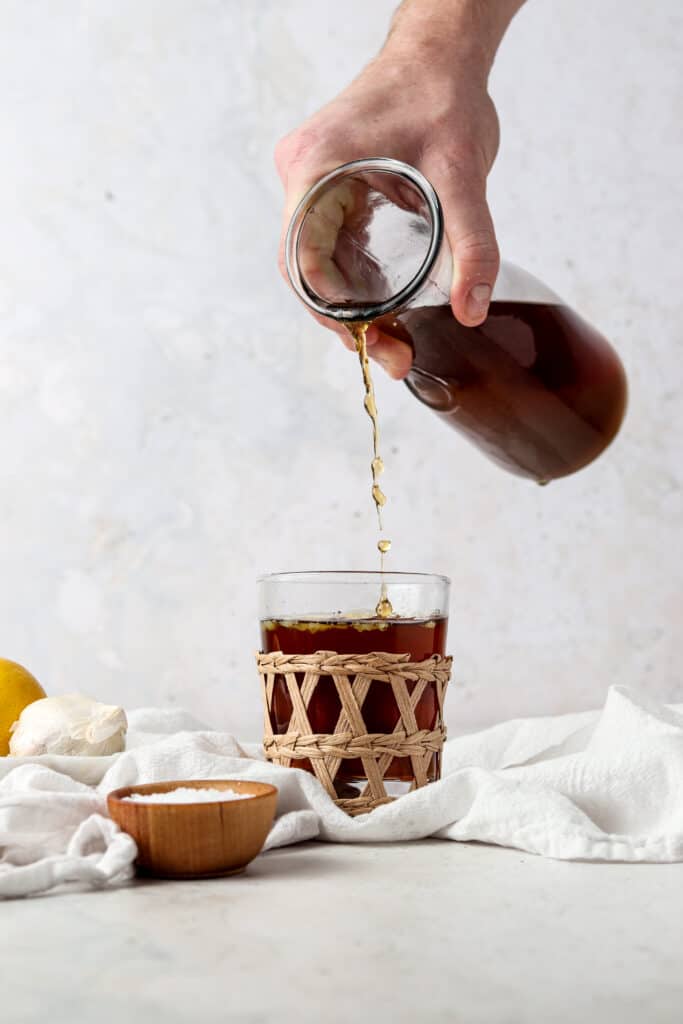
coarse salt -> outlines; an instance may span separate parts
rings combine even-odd
[[[254,794],[248,793],[241,793],[231,789],[203,788],[178,787],[165,792],[152,792],[147,794],[135,793],[123,798],[124,801],[144,803],[193,803],[240,800],[251,798]]]

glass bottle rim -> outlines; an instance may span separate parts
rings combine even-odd
[[[338,321],[353,322],[372,320],[395,310],[411,300],[420,290],[426,281],[440,251],[444,232],[442,208],[436,191],[424,175],[414,167],[402,161],[388,157],[375,157],[351,161],[336,168],[323,177],[311,187],[298,204],[288,226],[285,243],[285,260],[288,277],[295,292],[307,306],[319,314]],[[383,303],[339,306],[322,300],[308,288],[300,273],[297,256],[299,233],[306,215],[314,202],[326,189],[331,182],[353,174],[359,171],[380,172],[395,174],[407,180],[420,191],[429,210],[431,226],[431,236],[429,246],[421,266],[407,285]]]

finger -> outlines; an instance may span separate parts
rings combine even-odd
[[[348,284],[335,259],[335,254],[338,235],[344,224],[348,209],[354,204],[350,189],[341,187],[321,196],[307,217],[298,237],[296,257],[301,277],[315,294],[324,298],[343,294],[348,291]]]
[[[410,370],[413,359],[413,354],[409,345],[401,340],[385,335],[380,335],[373,346],[368,352],[369,356],[379,364],[393,380],[403,380]]]
[[[299,229],[297,240],[297,264],[302,278],[315,294],[335,305],[367,303],[375,300],[386,291],[383,269],[366,249],[366,231],[373,214],[371,196],[365,184],[348,177],[331,186],[312,203]]]
[[[285,191],[285,199],[282,218],[278,262],[281,274],[288,281],[285,257],[285,243],[287,231],[292,217],[298,205],[310,188],[322,177],[337,166],[340,161],[333,157],[316,158],[317,136],[303,130],[280,141],[275,150],[275,163]]]
[[[465,326],[479,325],[485,319],[499,267],[499,254],[492,220],[486,199],[485,178],[478,169],[452,163],[449,172],[433,174],[431,179],[442,203],[446,233],[453,257],[453,274],[450,299],[454,315]]]
[[[345,280],[331,257],[334,250],[334,241],[337,229],[333,226],[343,215],[342,211],[332,206],[325,217],[315,226],[313,244],[307,247],[309,256],[306,267],[302,269],[302,275],[318,294],[324,296],[328,294],[340,294],[345,287]],[[287,269],[286,250],[286,238],[291,219],[300,201],[319,178],[326,174],[325,170],[307,171],[300,166],[293,169],[285,181],[286,191],[278,254],[278,266],[282,277],[288,285],[291,285]],[[342,335],[343,328],[337,328],[333,321],[316,316],[318,322]],[[316,253],[317,249],[319,263],[316,261]]]

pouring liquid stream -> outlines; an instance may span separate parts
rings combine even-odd
[[[364,387],[364,407],[372,423],[373,455],[371,463],[372,480],[371,491],[373,501],[375,505],[380,535],[377,546],[380,553],[380,573],[384,573],[385,557],[391,547],[391,541],[383,537],[382,509],[386,502],[386,497],[381,488],[379,478],[384,469],[384,464],[379,451],[379,433],[376,401],[367,352],[366,334],[369,324],[366,322],[350,323],[347,328],[353,338],[361,367]],[[382,581],[380,597],[375,610],[377,617],[385,619],[393,616],[393,608],[388,597],[386,584]]]

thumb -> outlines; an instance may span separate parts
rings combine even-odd
[[[458,321],[467,326],[475,326],[483,322],[487,314],[491,294],[499,269],[499,253],[493,224],[486,200],[485,181],[478,176],[474,177],[457,174],[440,183],[433,181],[442,203],[446,235],[453,255],[453,274],[450,297],[453,312]]]

